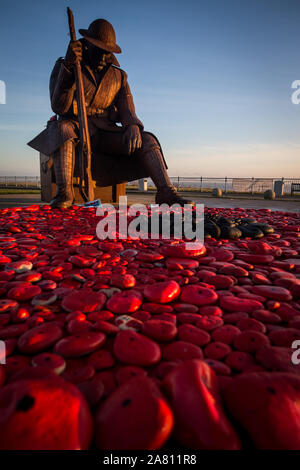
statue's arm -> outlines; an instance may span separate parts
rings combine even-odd
[[[50,92],[50,97],[52,110],[57,114],[62,115],[68,112],[69,108],[71,107],[74,96],[76,86],[75,83],[75,78],[73,70],[69,70],[64,64],[63,58],[59,58],[56,63],[51,74],[49,86]]]
[[[116,105],[118,113],[122,126],[126,127],[130,125],[138,125],[141,131],[143,131],[144,127],[142,122],[138,118],[135,111],[135,107],[133,99],[129,85],[127,79],[127,74],[122,70],[123,77],[122,75],[122,85],[120,90],[117,96]]]

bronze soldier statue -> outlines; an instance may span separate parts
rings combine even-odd
[[[76,61],[80,59],[83,81],[86,109],[93,156],[93,161],[100,154],[107,155],[110,164],[103,167],[103,186],[129,181],[148,176],[152,179],[157,189],[155,201],[159,204],[166,203],[170,205],[174,203],[185,204],[193,204],[193,202],[180,197],[172,185],[167,173],[167,168],[159,141],[153,134],[145,131],[142,123],[136,115],[135,108],[126,73],[120,67],[114,53],[121,53],[121,49],[116,43],[116,36],[113,26],[105,19],[98,19],[91,23],[88,29],[80,29],[79,31],[83,38],[69,43],[65,58],[59,58],[56,62],[50,78],[50,89],[51,107],[57,116],[56,120],[48,121],[47,129],[30,142],[30,146],[48,155],[52,154],[57,188],[57,192],[51,203],[52,208],[66,208],[72,205],[74,196],[72,180],[75,160],[75,150],[79,136],[79,129],[74,68]]]

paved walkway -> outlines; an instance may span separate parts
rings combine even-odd
[[[215,207],[234,208],[238,207],[258,209],[263,208],[268,208],[275,211],[300,212],[300,201],[290,200],[283,200],[267,201],[263,199],[241,198],[231,198],[227,197],[219,198],[215,198],[208,196],[197,196],[197,193],[184,193],[184,197],[192,199],[197,203],[203,203],[208,207]],[[0,195],[0,208],[6,208],[19,206],[26,206],[41,203],[39,194],[9,194],[5,195]],[[129,192],[127,196],[129,204],[140,203],[149,204],[154,202],[154,193],[147,193]]]

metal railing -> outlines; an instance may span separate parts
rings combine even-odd
[[[300,184],[300,178],[288,178],[284,177],[276,178],[257,178],[253,177],[247,178],[217,177],[190,177],[176,176],[170,178],[174,186],[179,190],[187,190],[201,192],[210,192],[215,188],[220,188],[224,193],[251,194],[261,194],[268,189],[274,189],[275,182],[280,181],[283,185],[283,195],[291,195],[291,188],[292,184]],[[0,176],[0,188],[15,189],[41,189],[40,176]],[[138,188],[138,180],[127,183],[128,189]],[[154,188],[154,184],[150,178],[146,178],[148,183],[148,188]]]
[[[0,176],[0,188],[15,189],[41,189],[40,177],[38,176]]]
[[[251,194],[262,194],[269,189],[274,189],[275,182],[278,181],[283,184],[283,195],[291,195],[291,185],[294,183],[300,184],[300,178],[288,178],[284,177],[276,178],[258,178],[254,177],[246,178],[218,177],[185,177],[177,176],[175,177],[170,177],[172,184],[179,190],[186,190],[202,192],[210,192],[215,188],[220,188],[224,193]],[[138,187],[138,180],[126,183],[128,188],[132,187],[133,188]],[[148,187],[150,188],[154,187],[154,184],[150,178],[147,178],[148,182]]]

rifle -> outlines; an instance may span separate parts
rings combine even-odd
[[[80,62],[77,59],[75,66],[76,96],[78,107],[78,116],[80,136],[79,149],[79,157],[80,179],[79,190],[81,195],[85,202],[94,200],[94,191],[92,183],[91,168],[91,147],[88,126],[86,108],[82,74]],[[76,41],[76,35],[72,10],[68,6],[67,11],[70,35],[71,41]]]

